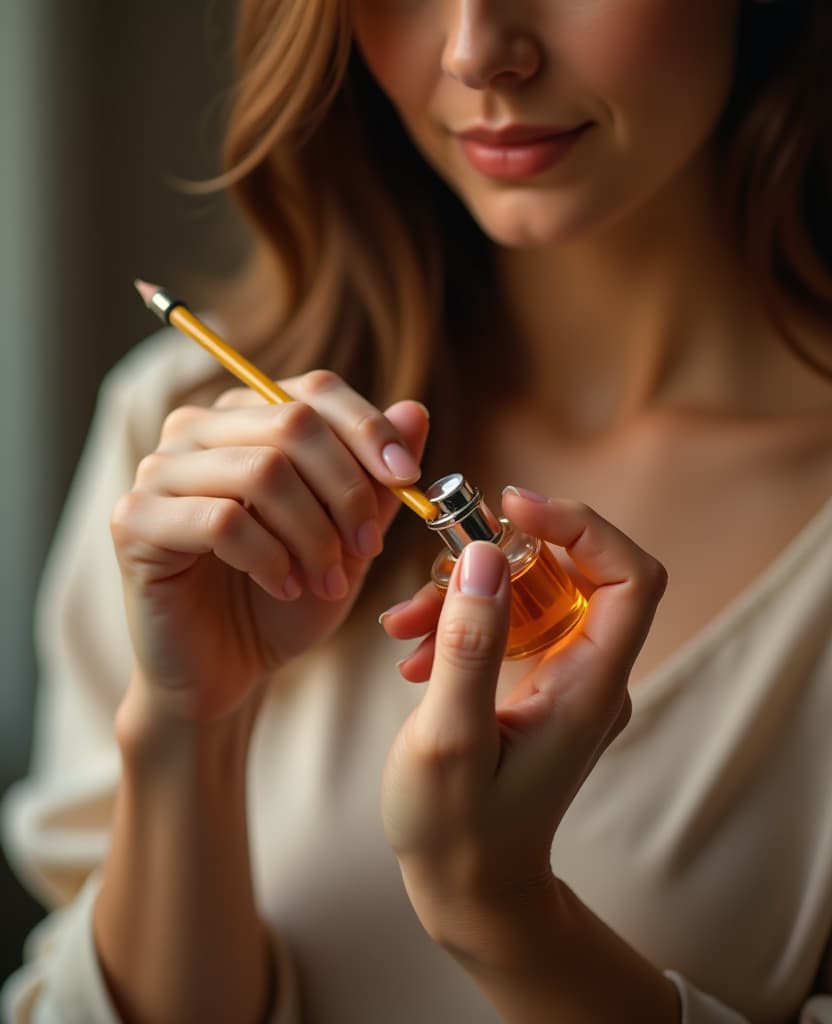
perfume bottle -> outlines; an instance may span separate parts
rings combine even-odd
[[[465,545],[477,539],[498,544],[508,559],[512,600],[508,639],[505,659],[519,659],[538,653],[566,635],[578,622],[586,609],[586,601],[544,542],[517,530],[506,518],[497,518],[483,501],[480,489],[473,486],[459,473],[442,477],[426,491],[426,497],[438,507],[439,514],[425,524],[442,538],[448,550],[440,552],[433,564],[432,579],[439,589],[446,590],[456,561]]]

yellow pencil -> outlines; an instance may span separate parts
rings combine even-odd
[[[220,363],[242,382],[251,388],[271,404],[290,402],[295,399],[214,332],[180,301],[174,299],[161,287],[136,279],[134,285],[147,306],[164,322],[170,324],[200,344]],[[417,487],[390,488],[401,502],[426,521],[434,519],[438,513],[438,509]]]

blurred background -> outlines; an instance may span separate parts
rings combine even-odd
[[[0,324],[0,437],[2,612],[0,616],[0,793],[27,770],[36,670],[32,646],[32,601],[46,550],[87,429],[101,377],[126,350],[159,326],[134,293],[131,282],[136,275],[163,283],[195,303],[194,281],[230,272],[239,264],[242,232],[223,198],[189,197],[174,184],[176,178],[201,179],[218,171],[217,151],[228,100],[233,0],[71,0],[0,0]],[[20,963],[22,939],[43,912],[15,882],[4,859],[0,863],[0,981]]]

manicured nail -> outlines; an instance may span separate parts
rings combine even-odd
[[[297,599],[302,594],[302,588],[296,577],[290,572],[285,579],[279,593],[282,598],[289,601]]]
[[[382,449],[382,458],[386,466],[394,476],[401,480],[413,480],[420,475],[419,465],[405,447],[397,443],[390,443]]]
[[[504,488],[502,495],[511,494],[522,497],[533,502],[547,504],[549,503],[549,498],[536,492],[531,490],[510,485]]]
[[[381,533],[378,524],[374,518],[363,523],[359,528],[356,535],[356,544],[358,552],[365,557],[371,557],[379,553],[382,547]]]
[[[343,568],[340,564],[336,564],[327,571],[324,577],[324,586],[329,597],[335,599],[343,598],[346,594],[349,588],[349,584]]]
[[[465,594],[483,597],[491,597],[496,594],[502,581],[506,566],[505,556],[495,545],[483,542],[478,542],[465,547],[461,556],[460,591]]]
[[[411,598],[395,604],[381,613],[378,619],[379,624],[383,625],[386,618],[399,612],[405,610],[412,602]]]

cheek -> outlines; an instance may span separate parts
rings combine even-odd
[[[376,14],[371,17],[363,17],[357,11],[353,18],[354,38],[366,64],[381,89],[404,117],[411,111],[418,110],[433,88],[438,61],[435,35],[418,24],[409,24],[406,32],[397,19]]]
[[[566,58],[588,87],[608,106],[613,116],[637,115],[639,111],[656,111],[669,104],[675,105],[678,113],[698,104],[711,107],[725,97],[731,82],[738,0],[700,0],[690,3],[685,0],[595,0],[575,7],[570,32],[565,36]]]

